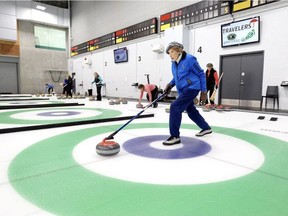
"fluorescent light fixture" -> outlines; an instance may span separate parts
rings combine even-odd
[[[44,11],[46,8],[46,7],[39,5],[37,5],[36,8],[37,9]]]

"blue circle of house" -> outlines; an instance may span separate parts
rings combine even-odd
[[[211,151],[211,146],[207,143],[201,140],[188,137],[181,137],[181,147],[177,148],[169,149],[161,149],[153,147],[150,143],[157,141],[163,141],[167,139],[167,135],[155,135],[151,136],[143,136],[132,139],[130,139],[123,143],[122,147],[129,153],[144,157],[160,159],[179,159],[192,158],[204,155]]]
[[[71,111],[51,111],[49,112],[45,112],[39,113],[36,115],[41,116],[52,116],[50,117],[54,116],[52,117],[57,116],[70,116],[77,115],[81,114],[81,112]]]

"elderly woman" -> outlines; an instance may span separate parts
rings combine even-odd
[[[207,91],[205,74],[203,70],[200,66],[196,58],[190,54],[186,53],[183,49],[184,49],[183,45],[177,42],[172,42],[167,46],[166,52],[170,57],[172,61],[172,69],[173,79],[167,85],[163,93],[169,94],[172,88],[176,86],[178,94],[177,99],[171,104],[170,109],[170,116],[169,120],[170,136],[167,140],[162,143],[165,145],[172,145],[181,143],[180,134],[180,128],[182,117],[182,113],[185,109],[190,119],[198,125],[198,127],[202,129],[196,136],[203,136],[212,133],[212,131],[210,127],[203,117],[200,114],[194,105],[193,101],[197,96],[199,92],[206,93]]]

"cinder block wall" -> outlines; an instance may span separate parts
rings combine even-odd
[[[28,21],[19,21],[19,28],[20,50],[20,64],[19,79],[20,93],[36,93],[34,94],[44,93],[45,87],[45,83],[50,83],[54,84],[56,93],[62,93],[62,88],[60,84],[64,79],[67,73],[68,67],[67,63],[68,55],[68,51],[61,51],[45,49],[35,48],[34,27],[35,23]],[[67,72],[62,72],[60,79],[60,82],[54,82],[52,81],[50,73],[44,70],[51,69],[62,69]]]

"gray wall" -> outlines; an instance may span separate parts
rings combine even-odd
[[[72,46],[85,42],[89,40],[138,23],[154,17],[159,17],[160,15],[194,3],[200,0],[191,0],[189,1],[72,1],[71,10],[71,28]]]
[[[16,22],[17,24],[16,17],[15,2],[9,1],[11,2],[6,2],[0,1],[0,39],[7,40],[16,41],[17,39],[17,27]]]
[[[44,49],[35,48],[34,29],[34,23],[27,21],[19,21],[20,59],[20,70],[19,74],[20,86],[20,93],[43,93],[45,88],[45,83],[50,83],[55,85],[56,89],[56,93],[62,93],[62,88],[58,83],[54,83],[52,80],[49,72],[44,70],[53,68],[62,69],[67,71],[67,62],[68,56],[67,51],[59,51]],[[62,72],[60,81],[63,83],[64,77],[67,73]]]

